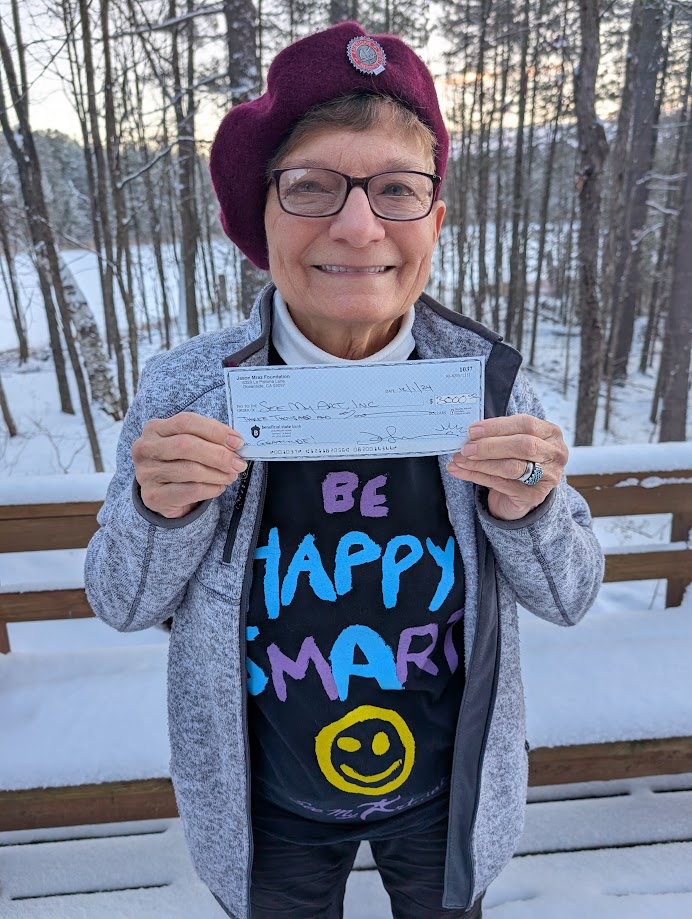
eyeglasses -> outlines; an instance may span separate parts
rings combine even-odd
[[[431,212],[435,192],[441,181],[438,176],[415,171],[397,171],[385,172],[366,177],[352,177],[330,169],[307,167],[294,167],[273,170],[271,176],[276,186],[280,207],[289,214],[305,217],[326,217],[335,215],[343,208],[352,188],[362,188],[366,194],[372,211],[376,216],[386,220],[401,221],[420,220]]]

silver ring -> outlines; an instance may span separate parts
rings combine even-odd
[[[526,461],[526,465],[523,473],[518,477],[517,476],[517,481],[521,482],[525,484],[532,475],[533,475],[536,465],[533,461]]]
[[[540,463],[533,463],[534,468],[530,476],[523,482],[528,486],[533,486],[539,482],[543,475],[543,469]]]

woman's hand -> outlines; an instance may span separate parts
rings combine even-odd
[[[167,419],[153,419],[145,424],[141,435],[134,443],[131,450],[143,502],[147,508],[167,518],[179,518],[193,510],[201,501],[220,496],[228,485],[234,482],[248,464],[235,452],[244,443],[239,434],[227,425],[208,417],[184,411]]]
[[[542,503],[549,492],[560,482],[568,457],[568,450],[559,427],[551,423],[525,414],[483,420],[470,426],[468,442],[447,466],[448,473],[456,477],[488,488],[488,509],[494,517],[504,520],[520,519]],[[530,486],[516,480],[525,472],[528,462],[540,463],[544,474],[537,484]]]

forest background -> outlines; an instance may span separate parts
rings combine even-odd
[[[370,32],[395,32],[417,48],[432,69],[453,143],[443,195],[449,209],[428,290],[445,304],[495,328],[535,366],[542,326],[579,340],[579,360],[561,369],[564,379],[578,375],[574,443],[591,445],[598,411],[607,430],[614,393],[636,373],[653,376],[650,425],[660,441],[685,440],[692,332],[692,2],[683,0],[496,0],[369,2],[337,0],[0,0],[0,282],[16,338],[0,342],[0,401],[6,439],[20,435],[2,381],[3,369],[32,360],[32,342],[26,319],[27,264],[45,314],[60,410],[83,417],[94,470],[105,469],[95,414],[121,420],[136,389],[144,354],[247,315],[257,291],[267,280],[223,237],[206,164],[214,129],[227,109],[262,93],[269,63],[283,46],[332,23],[355,18]],[[70,134],[46,127],[46,80],[75,112]],[[82,290],[70,267],[74,251],[88,252],[97,263],[98,295]]]

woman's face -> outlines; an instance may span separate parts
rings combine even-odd
[[[380,219],[372,213],[364,190],[353,188],[342,210],[332,217],[308,218],[286,214],[280,207],[274,185],[270,189],[264,214],[271,275],[299,328],[315,343],[332,338],[338,324],[348,328],[351,335],[366,334],[374,327],[396,329],[400,318],[420,295],[429,276],[432,253],[440,231],[446,205],[436,200],[430,214],[422,220],[399,222]],[[360,178],[389,170],[435,171],[430,156],[418,140],[392,131],[386,124],[363,131],[329,129],[316,132],[301,143],[280,163],[280,167],[321,166]],[[367,272],[367,268],[382,268],[380,272]]]

